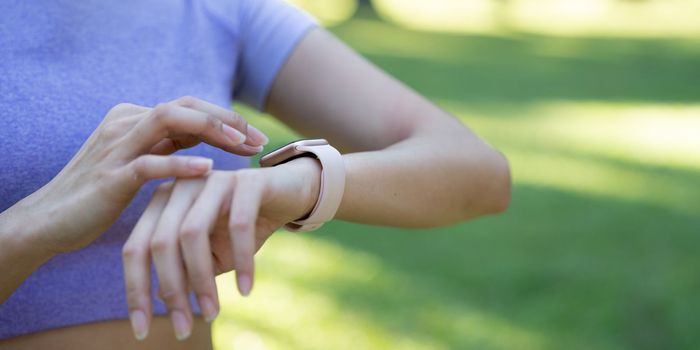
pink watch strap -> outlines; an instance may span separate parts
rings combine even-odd
[[[296,150],[304,152],[313,153],[320,162],[322,167],[319,197],[314,207],[309,216],[302,220],[291,222],[285,225],[285,229],[295,232],[310,231],[317,229],[322,226],[325,222],[332,220],[338,209],[343,196],[345,185],[345,168],[343,159],[340,153],[332,146],[326,144],[324,145],[297,145]]]
[[[285,229],[295,232],[316,230],[334,217],[337,211],[343,196],[345,185],[345,170],[344,161],[340,153],[324,139],[314,139],[310,140],[302,140],[294,142],[271,152],[260,158],[260,165],[264,167],[275,166],[300,156],[313,155],[321,162],[321,171],[320,190],[318,200],[308,217],[285,224]]]

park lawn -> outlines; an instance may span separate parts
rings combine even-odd
[[[299,234],[280,232],[273,237],[257,256],[257,282],[251,298],[236,297],[231,274],[219,278],[223,310],[213,329],[217,349],[690,349],[700,344],[700,275],[700,235],[700,95],[696,86],[700,78],[700,45],[691,39],[571,38],[522,34],[462,36],[407,31],[363,15],[333,29],[336,34],[375,63],[434,100],[506,154],[511,163],[514,182],[512,205],[506,214],[433,230],[406,230],[333,222],[319,232]],[[275,120],[243,108],[251,122],[272,135],[272,148],[298,137]]]

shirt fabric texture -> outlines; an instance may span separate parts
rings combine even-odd
[[[232,98],[262,110],[272,82],[288,56],[305,33],[316,24],[309,16],[280,0],[124,0],[120,1],[4,0],[0,16],[0,213],[39,189],[59,173],[95,129],[112,106],[125,101],[149,107],[189,94],[230,109]],[[56,256],[33,273],[0,307],[0,339],[56,328],[99,321],[128,318],[121,259],[121,248],[146,205],[155,183],[148,183],[113,226],[85,249]],[[216,169],[237,169],[249,166],[249,160],[203,144],[178,153],[213,158]],[[165,314],[165,305],[154,299],[154,314]],[[153,274],[152,291],[157,290],[157,279]],[[195,313],[199,309],[192,298]]]

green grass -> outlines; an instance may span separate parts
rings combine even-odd
[[[461,36],[409,32],[365,16],[333,29],[336,33],[368,58],[443,106],[509,156],[515,181],[512,205],[507,213],[437,230],[412,231],[333,222],[319,232],[304,234],[277,233],[257,257],[258,279],[252,298],[236,298],[231,275],[219,280],[224,309],[214,328],[217,348],[278,349],[690,349],[700,344],[700,279],[697,271],[700,264],[700,110],[700,45],[691,39],[568,38],[513,34],[509,36]],[[294,134],[270,118],[246,111],[252,122],[272,135],[274,145],[286,143]]]

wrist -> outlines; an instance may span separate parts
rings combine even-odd
[[[20,210],[21,204],[17,204],[0,214],[0,266],[4,267],[3,273],[0,276],[0,303],[3,303],[22,283],[30,275],[54,255],[46,251],[41,249],[34,244],[34,233],[35,222],[26,214],[30,212]]]
[[[300,180],[298,187],[297,197],[299,205],[295,206],[295,212],[292,220],[297,220],[305,218],[311,213],[319,198],[320,190],[321,174],[322,168],[319,160],[311,157],[301,157],[280,165],[283,167],[287,167],[289,171],[294,172]]]
[[[30,211],[25,210],[22,202],[19,202],[4,212],[0,213],[0,240],[2,244],[11,249],[17,254],[39,264],[49,260],[54,254],[44,243],[45,240],[42,235],[44,225],[34,216],[25,215]]]
[[[300,201],[305,210],[305,215],[288,222],[284,226],[286,230],[294,232],[303,232],[316,230],[325,223],[333,219],[339,207],[343,195],[345,184],[345,177],[344,160],[341,154],[324,139],[309,139],[296,141],[262,156],[259,162],[262,167],[269,167],[297,160],[297,166],[306,165],[306,175],[299,178],[303,183],[314,187],[301,186],[295,187],[303,189],[314,188],[314,191],[298,192],[296,197],[300,197],[308,199]],[[298,157],[313,157],[317,159],[316,164],[312,167],[308,160],[302,160]],[[296,205],[301,203],[297,200]],[[311,208],[310,213],[307,208]]]

